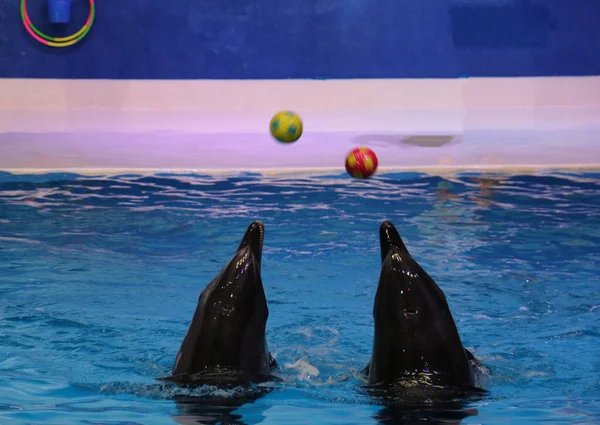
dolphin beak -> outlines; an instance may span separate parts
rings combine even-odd
[[[264,235],[264,224],[260,221],[253,221],[249,226],[238,248],[238,251],[246,247],[249,247],[252,253],[258,264],[260,271],[260,267],[262,258],[262,254]]]
[[[388,254],[392,248],[397,248],[398,250],[410,255],[406,247],[394,225],[388,221],[384,221],[380,227],[380,236],[381,258],[383,264]]]

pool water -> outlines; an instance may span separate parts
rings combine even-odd
[[[363,182],[342,175],[267,177],[249,174],[231,176],[163,175],[81,176],[66,174],[20,176],[0,173],[0,424],[146,424],[351,424],[454,423],[476,424],[565,423],[600,423],[600,284],[597,265],[600,260],[600,174],[477,175],[461,174],[443,178],[414,173],[382,174]],[[361,390],[358,373],[369,361],[373,332],[372,310],[380,263],[378,228],[382,220],[392,220],[414,256],[444,290],[463,341],[493,372],[485,384],[490,393],[481,399],[445,406],[385,407]],[[270,310],[266,333],[270,349],[279,362],[281,382],[267,388],[225,390],[203,387],[192,395],[205,396],[202,403],[185,403],[185,392],[159,386],[155,379],[168,373],[195,308],[199,293],[233,254],[248,224],[258,218],[266,225],[262,275]]]

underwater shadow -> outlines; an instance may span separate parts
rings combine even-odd
[[[468,403],[455,403],[448,403],[441,405],[437,404],[433,405],[403,405],[389,406],[385,407],[372,416],[380,424],[390,425],[411,424],[454,424],[459,425],[466,417],[478,416],[478,410],[471,408],[467,408]]]
[[[203,396],[181,395],[173,398],[179,414],[170,415],[175,424],[184,425],[244,425],[252,423],[259,423],[266,419],[261,410],[257,416],[254,411],[252,421],[245,421],[242,415],[234,411],[245,405],[251,404],[270,393],[274,389],[271,387],[265,387],[257,388],[255,387],[251,389],[243,389],[241,392],[233,394],[227,390],[223,391],[223,395],[214,394]]]
[[[447,425],[451,424],[458,425],[466,418],[478,416],[478,410],[472,407],[472,403],[482,399],[489,394],[486,390],[475,388],[471,390],[459,390],[446,388],[433,390],[429,389],[424,391],[420,389],[411,390],[399,392],[378,390],[377,392],[369,391],[382,408],[372,416],[380,424],[390,425],[411,424],[442,424]]]

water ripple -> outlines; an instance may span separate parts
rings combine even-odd
[[[231,255],[250,220],[261,219],[266,223],[263,278],[271,312],[267,327],[269,346],[282,366],[278,373],[284,382],[274,392],[239,408],[246,423],[259,423],[267,416],[276,423],[318,414],[322,423],[336,423],[347,415],[346,423],[393,423],[395,412],[378,410],[360,391],[358,373],[369,360],[372,338],[372,303],[379,271],[378,224],[385,219],[394,221],[414,256],[444,289],[464,343],[491,367],[490,399],[464,407],[478,410],[477,422],[496,423],[537,421],[594,423],[598,416],[599,363],[596,357],[600,344],[597,267],[600,256],[600,174],[555,173],[522,175],[464,173],[444,178],[415,173],[383,174],[366,181],[354,181],[342,175],[264,177],[256,174],[225,176],[159,174],[155,175],[85,176],[66,174],[20,176],[0,172],[0,423],[171,423],[182,407],[173,403],[174,391],[157,387],[156,378],[167,374],[195,307],[198,294]]]

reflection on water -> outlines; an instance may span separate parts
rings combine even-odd
[[[375,412],[372,416],[376,423],[388,425],[413,424],[460,424],[463,419],[478,416],[478,409],[471,407],[473,402],[482,399],[484,395],[459,397],[456,393],[432,393],[413,393],[408,397],[400,391],[399,393],[387,392],[385,397],[381,397],[381,393],[375,393],[361,401],[376,408]],[[255,402],[270,393],[272,388],[265,387],[260,389],[255,388],[251,391],[239,391],[234,394],[226,391],[219,391],[221,395],[210,394],[201,396],[185,395],[179,395],[172,398],[177,408],[177,413],[170,415],[174,422],[183,425],[233,425],[247,425],[260,423],[266,419],[264,410],[266,405]],[[358,386],[356,390],[363,392]],[[252,414],[244,414],[250,410]]]

